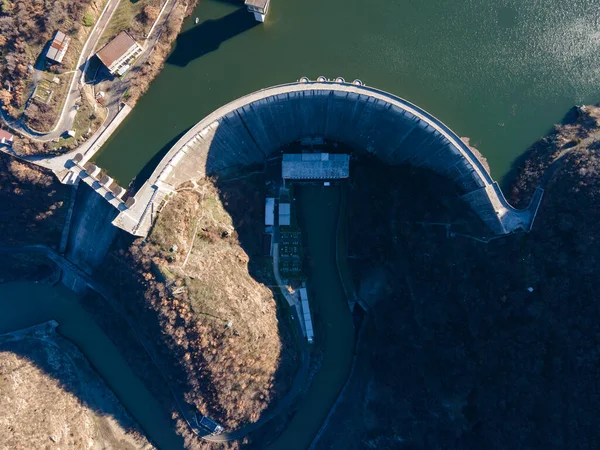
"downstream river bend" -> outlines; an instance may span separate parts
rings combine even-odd
[[[32,326],[53,319],[59,323],[58,332],[76,344],[113,392],[151,440],[160,448],[166,450],[183,449],[183,441],[172,429],[168,411],[163,408],[135,375],[118,350],[97,324],[94,319],[77,300],[75,294],[63,287],[52,287],[48,285],[31,282],[0,284],[0,307],[3,311],[0,317],[0,334]]]
[[[354,330],[352,318],[337,267],[336,258],[337,246],[336,242],[337,224],[342,196],[340,186],[325,187],[312,184],[297,184],[294,188],[299,223],[307,249],[309,264],[308,294],[316,332],[315,343],[322,352],[322,365],[312,381],[306,396],[301,402],[298,410],[283,433],[268,450],[306,450],[319,430],[343,386],[351,368],[354,351]]]
[[[354,346],[354,327],[337,268],[336,257],[336,233],[341,200],[341,188],[337,186],[298,185],[296,190],[297,198],[295,204],[310,259],[309,293],[316,334],[316,344],[322,353],[322,365],[314,377],[296,413],[283,433],[269,448],[273,450],[305,450],[318,431],[346,380],[352,363]],[[0,334],[35,325],[53,319],[59,323],[58,331],[76,344],[151,440],[164,450],[183,448],[183,442],[172,429],[168,414],[134,374],[118,350],[72,293],[64,288],[29,282],[0,284],[0,306],[4,312],[0,317]]]

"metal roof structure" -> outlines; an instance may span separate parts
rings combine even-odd
[[[0,129],[0,144],[10,145],[12,144],[14,140],[14,136],[10,133],[4,130]]]
[[[66,36],[63,32],[57,30],[46,54],[46,58],[56,63],[60,64],[62,61],[68,49],[69,43],[70,45],[71,38]]]
[[[122,58],[130,53],[135,48],[140,46],[129,33],[123,31],[99,50],[96,55],[105,66],[111,70],[114,63],[118,62]]]
[[[265,201],[265,226],[271,226],[275,224],[275,199],[273,198],[266,198]]]
[[[279,206],[279,225],[282,226],[290,226],[291,222],[291,208],[289,203],[280,203]]]
[[[307,341],[312,344],[314,337],[314,333],[313,329],[312,322],[308,300],[307,291],[305,287],[299,289],[299,291],[301,302],[303,318],[305,324]]]
[[[258,8],[266,8],[269,2],[269,0],[245,0],[245,4],[246,6],[250,6]]]
[[[349,177],[349,166],[350,156],[346,154],[314,153],[304,153],[300,154],[283,154],[282,175],[283,179],[313,180],[314,179],[340,179]]]

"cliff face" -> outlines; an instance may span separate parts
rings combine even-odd
[[[393,449],[401,444],[410,449],[451,448],[592,448],[599,445],[600,434],[593,418],[600,398],[594,393],[600,380],[597,369],[600,334],[594,318],[600,314],[597,293],[600,288],[600,229],[600,195],[596,108],[590,108],[588,112],[535,145],[516,182],[514,193],[525,193],[543,180],[546,192],[533,229],[529,234],[511,236],[484,243],[445,230],[444,223],[452,224],[451,231],[465,219],[453,207],[452,191],[436,189],[438,196],[419,193],[412,185],[434,187],[442,181],[408,169],[382,175],[382,168],[364,169],[363,182],[350,197],[357,219],[349,222],[352,261],[356,283],[367,286],[372,298],[376,298],[359,351],[360,370],[351,382],[346,404],[340,406],[318,448],[349,449],[366,448]],[[387,179],[404,181],[397,187],[385,183]],[[543,171],[562,157],[551,171]],[[372,281],[376,270],[378,283]]]

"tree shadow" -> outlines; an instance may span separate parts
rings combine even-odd
[[[72,342],[67,340],[57,333],[50,332],[47,338],[30,336],[20,340],[12,340],[0,344],[0,349],[13,353],[36,367],[46,375],[56,381],[56,387],[60,390],[74,395],[83,407],[88,408],[100,416],[111,416],[125,431],[132,431],[138,428],[133,420],[125,414],[124,408],[120,408],[119,400],[115,397],[110,399],[112,392],[108,386],[101,386],[104,382],[89,364],[86,358]],[[25,397],[27,393],[21,393]]]
[[[277,325],[282,347],[279,365],[273,375],[273,385],[269,392],[273,400],[260,415],[257,422],[242,427],[231,434],[236,439],[240,439],[250,432],[253,440],[264,438],[270,440],[282,430],[288,417],[289,409],[304,387],[308,358],[303,349],[298,347],[297,339],[305,340],[300,329],[294,330],[300,319],[294,309],[289,306],[281,293],[273,274],[271,257],[269,253],[269,247],[264,245],[265,231],[264,220],[265,198],[271,195],[267,181],[267,169],[263,163],[245,166],[238,166],[235,170],[237,174],[227,171],[213,177],[213,182],[218,191],[221,203],[231,218],[240,246],[248,256],[248,274],[257,282],[266,286],[270,289],[277,304],[276,313]]]
[[[208,20],[180,34],[177,38],[174,50],[168,58],[167,63],[177,66],[184,67],[194,60],[218,49],[222,43],[254,27],[259,24],[245,8],[240,8],[221,18],[213,20]]]

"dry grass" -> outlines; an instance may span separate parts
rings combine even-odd
[[[180,315],[197,321],[199,341],[191,343],[184,358],[190,361],[190,370],[210,381],[213,398],[213,405],[204,404],[210,396],[201,390],[189,393],[188,398],[204,411],[220,411],[224,425],[234,427],[246,422],[254,422],[269,405],[273,396],[275,374],[279,366],[282,349],[278,327],[276,304],[271,291],[251,277],[248,271],[249,257],[240,246],[231,218],[222,204],[216,189],[209,181],[203,181],[196,189],[179,192],[163,209],[149,238],[154,254],[153,261],[162,273],[177,284],[172,289],[179,296],[173,300],[162,300],[162,308],[168,308],[170,303],[181,310]],[[178,330],[174,319],[165,329],[181,344],[185,341],[185,330]],[[175,252],[168,251],[174,246],[178,247]]]
[[[153,448],[139,432],[136,425],[98,375],[75,346],[65,339],[53,333],[44,337],[28,333],[27,337],[15,341],[1,342],[5,338],[0,337],[0,394],[3,406],[0,410],[0,449],[34,449],[50,448],[73,449],[96,449],[107,448],[132,450]]]
[[[143,12],[144,8],[151,6],[160,9],[165,0],[139,0],[135,1],[129,0],[121,0],[119,5],[106,29],[103,34],[99,42],[98,48],[105,44],[122,31],[128,31],[139,43],[143,40],[152,26],[152,22],[147,20]]]

